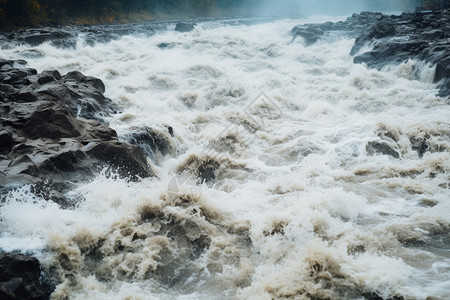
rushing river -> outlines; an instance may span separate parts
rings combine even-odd
[[[380,71],[353,64],[353,57],[348,54],[355,40],[339,32],[330,33],[313,45],[306,47],[300,37],[293,42],[289,31],[297,24],[330,19],[317,18],[313,20],[288,19],[249,25],[231,21],[199,22],[193,32],[175,33],[173,23],[151,35],[125,36],[107,43],[89,44],[80,36],[76,49],[57,49],[46,43],[36,47],[16,46],[0,52],[5,59],[24,59],[39,71],[57,69],[63,74],[75,70],[103,79],[106,87],[106,95],[119,105],[122,112],[109,118],[110,125],[124,140],[133,128],[147,126],[169,142],[167,154],[149,153],[157,177],[134,182],[118,179],[106,172],[71,193],[72,199],[81,199],[74,209],[65,209],[31,195],[27,186],[10,193],[0,212],[0,249],[31,253],[62,280],[53,294],[54,299],[368,299],[403,297],[407,299],[450,299],[450,113],[448,99],[436,97],[436,86],[432,83],[434,68],[412,60]],[[425,139],[428,147],[422,158],[410,143]],[[199,166],[206,170],[207,182],[199,182],[196,177]]]

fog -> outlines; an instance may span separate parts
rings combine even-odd
[[[343,15],[355,12],[366,11],[396,12],[413,11],[416,6],[420,6],[420,0],[337,0],[281,0],[277,1],[265,0],[261,0],[257,5],[252,5],[252,10],[250,13],[254,15],[293,15],[297,14],[304,15]],[[255,4],[255,0],[251,2]]]

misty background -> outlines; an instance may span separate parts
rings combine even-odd
[[[416,7],[421,6],[421,0],[313,0],[281,0],[277,1],[261,0],[252,3],[255,10],[253,14],[260,15],[268,15],[272,14],[283,15],[295,14],[308,15],[343,15],[350,14],[355,12],[368,11],[395,12],[414,11]]]
[[[276,16],[340,15],[348,15],[354,12],[369,11],[394,12],[412,11],[421,4],[421,0],[280,0],[276,1],[270,0],[0,0],[0,29],[4,30],[9,26],[33,26],[49,24],[63,25],[68,24],[107,24],[150,21],[168,19],[191,19],[209,17]],[[448,0],[422,0],[426,1],[450,1]]]

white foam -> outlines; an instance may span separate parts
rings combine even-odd
[[[379,71],[367,69],[364,65],[354,65],[349,52],[355,40],[332,34],[308,48],[298,41],[291,42],[290,30],[299,23],[315,20],[283,20],[270,23],[248,26],[222,26],[220,22],[202,23],[192,33],[162,32],[150,37],[127,36],[109,43],[86,46],[80,38],[76,49],[56,49],[47,44],[35,47],[44,57],[25,58],[39,71],[56,68],[63,73],[74,70],[101,78],[105,83],[108,96],[120,105],[124,114],[111,117],[111,126],[120,133],[127,133],[132,126],[173,127],[178,154],[158,162],[158,179],[148,179],[136,184],[102,176],[76,190],[87,199],[72,210],[61,210],[56,204],[32,197],[26,190],[12,195],[1,210],[0,248],[6,251],[49,251],[45,264],[55,263],[50,254],[69,253],[80,267],[76,286],[66,282],[57,287],[56,297],[112,299],[136,298],[221,299],[240,297],[244,299],[297,295],[316,292],[324,297],[333,291],[314,284],[315,276],[342,288],[347,283],[351,290],[377,293],[384,298],[402,294],[407,298],[448,297],[450,261],[441,252],[402,246],[401,242],[433,238],[433,234],[442,234],[450,224],[448,186],[450,113],[447,100],[435,96],[435,86],[430,81],[434,69],[414,61]],[[168,184],[180,168],[190,175],[189,168],[183,168],[193,156],[201,159],[205,145],[229,125],[243,123],[258,128],[253,136],[243,125],[239,142],[222,145],[237,149],[225,159],[214,183],[199,185],[202,193],[193,206],[208,216],[196,215],[194,223],[212,237],[214,247],[194,261],[197,271],[186,285],[176,285],[168,292],[165,285],[151,279],[128,281],[122,278],[108,279],[106,285],[92,275],[101,273],[84,265],[83,247],[97,247],[101,240],[118,241],[130,246],[127,263],[136,255],[130,270],[139,269],[139,262],[151,265],[154,261],[146,255],[156,249],[140,248],[127,236],[120,233],[129,230],[143,234],[156,229],[139,223],[143,207],[156,207],[161,211],[179,216],[188,223],[193,220],[186,210],[168,202]],[[281,115],[273,115],[262,106],[249,115],[245,109],[262,91],[269,96],[275,107],[281,108]],[[370,142],[387,142],[400,154],[400,159],[380,154],[370,155],[365,147]],[[421,160],[409,142],[411,136],[427,138],[430,149]],[[18,59],[26,47],[2,51],[3,58]],[[182,199],[191,199],[192,180],[181,187]],[[415,258],[426,252],[428,258],[426,266],[421,266]],[[238,239],[247,235],[251,242],[247,245]],[[120,255],[112,250],[111,261]],[[165,42],[170,46],[162,49],[157,46]],[[431,201],[437,204],[433,207],[423,206]],[[118,265],[113,274],[120,274]]]

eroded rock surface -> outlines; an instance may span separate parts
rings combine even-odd
[[[139,147],[118,140],[117,133],[105,123],[105,118],[118,111],[116,105],[103,95],[106,88],[100,79],[83,75],[79,72],[71,72],[63,76],[57,71],[45,71],[39,74],[34,69],[26,68],[24,61],[10,61],[0,60],[0,179],[1,193],[8,189],[28,183],[36,184],[36,191],[46,198],[56,200],[65,205],[66,201],[62,195],[73,187],[74,183],[85,181],[93,177],[101,168],[108,167],[118,172],[121,176],[133,180],[154,175],[143,150]]]
[[[50,298],[50,295],[54,288],[46,282],[41,273],[41,267],[37,259],[33,257],[19,254],[0,253],[0,299],[7,300],[21,299],[22,300],[45,300]]]
[[[433,81],[438,84],[439,95],[443,97],[450,97],[450,11],[446,10],[439,11],[427,12],[406,13],[391,16],[380,13],[363,12],[359,14],[354,14],[345,21],[335,23],[329,22],[322,24],[309,24],[296,26],[292,31],[294,38],[300,37],[304,39],[306,45],[311,45],[321,38],[326,33],[332,31],[341,31],[355,38],[355,43],[350,53],[354,58],[354,63],[365,63],[368,67],[380,69],[388,65],[397,65],[411,59],[423,61],[431,66],[437,66]],[[361,54],[361,50],[367,45],[373,46],[371,50]]]

